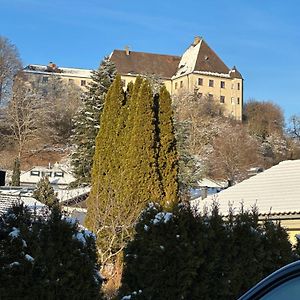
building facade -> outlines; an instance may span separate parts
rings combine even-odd
[[[176,95],[182,93],[197,93],[201,97],[207,97],[220,103],[223,108],[224,114],[237,120],[242,120],[243,96],[243,80],[242,76],[236,67],[228,68],[225,64],[218,56],[208,45],[203,38],[195,37],[194,41],[181,56],[159,54],[131,51],[127,48],[124,50],[114,50],[110,56],[110,60],[115,63],[117,71],[121,76],[125,89],[129,82],[134,82],[137,76],[153,76],[159,78],[165,85],[171,95]],[[47,65],[29,65],[24,68],[24,73],[32,80],[36,78],[42,83],[47,83],[50,76],[57,76],[66,82],[72,83],[84,89],[91,80],[91,74],[92,70],[60,67],[51,62]]]
[[[200,97],[204,96],[218,102],[223,106],[225,115],[238,120],[242,120],[243,96],[243,77],[236,67],[228,68],[222,60],[218,56],[208,45],[203,38],[196,37],[193,42],[181,56],[164,55],[158,54],[131,51],[127,48],[124,50],[114,50],[110,56],[110,58],[115,64],[118,72],[121,76],[125,86],[139,75],[146,76],[157,76],[163,81],[171,95],[183,93],[197,93]]]
[[[47,65],[39,65],[31,64],[26,66],[23,70],[24,74],[28,77],[28,81],[38,81],[42,84],[46,84],[51,76],[56,76],[60,78],[65,83],[71,83],[84,89],[88,84],[91,80],[91,74],[92,70],[85,69],[71,68],[59,67],[51,62]]]

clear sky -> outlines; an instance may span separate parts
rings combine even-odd
[[[229,67],[236,65],[245,79],[244,99],[271,100],[281,106],[287,118],[294,113],[300,115],[300,16],[300,0],[180,0],[147,0],[126,0],[0,0],[0,35],[7,37],[17,46],[24,64],[46,64],[51,60],[60,66],[96,69],[103,56],[111,53],[113,49],[123,49],[126,44],[134,51],[181,55],[197,35],[202,36]]]

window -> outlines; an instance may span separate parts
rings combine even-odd
[[[214,87],[214,80],[209,80],[209,87]]]
[[[74,79],[69,79],[69,82],[70,84],[74,82]]]
[[[209,100],[213,100],[213,95],[212,94],[208,94],[208,96]]]
[[[180,88],[184,87],[183,86],[183,81],[180,81]]]
[[[64,177],[64,173],[62,172],[54,172],[54,177]]]
[[[203,83],[203,78],[198,78],[198,85],[201,85],[202,87]]]
[[[48,81],[48,77],[47,76],[43,76],[42,79],[42,83],[47,83]]]
[[[237,83],[237,90],[240,90],[240,83]]]
[[[126,82],[123,78],[122,80],[122,87],[125,87],[126,86]]]
[[[225,103],[225,96],[220,96],[220,103]]]
[[[50,171],[44,171],[46,172],[42,172],[42,176],[52,177],[50,176],[52,176],[52,172]]]
[[[223,81],[220,82],[220,87],[223,88],[225,88],[225,82]]]
[[[240,103],[240,98],[238,96],[237,101],[238,106]]]
[[[33,176],[40,176],[40,171],[34,171],[34,170],[30,172],[30,175]]]
[[[231,104],[235,104],[235,98],[233,96],[231,99]]]
[[[81,80],[81,86],[86,86],[86,80]]]

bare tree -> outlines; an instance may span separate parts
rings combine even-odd
[[[242,125],[237,125],[234,127],[228,128],[221,133],[223,134],[215,138],[212,145],[213,149],[209,158],[209,171],[213,178],[223,179],[228,181],[229,185],[231,185],[244,179],[248,176],[248,172],[250,168],[259,166],[261,161],[261,156],[259,150],[259,146],[256,139],[250,136]]]
[[[73,124],[73,117],[78,110],[81,104],[81,97],[82,91],[79,87],[72,83],[64,83],[61,78],[56,76],[50,76],[47,83],[43,83],[39,81],[33,83],[36,95],[40,100],[40,104],[42,116],[40,124],[40,136],[45,142],[52,143],[60,143],[64,144],[68,143],[70,137],[72,132]]]
[[[4,100],[8,100],[8,99],[11,94],[11,90],[13,83],[13,78],[22,67],[18,52],[16,48],[7,38],[0,36],[0,104],[4,102]]]
[[[300,116],[294,115],[292,116],[291,116],[289,124],[288,132],[291,136],[291,137],[300,141]]]
[[[17,145],[18,156],[20,157],[22,153],[27,142],[28,142],[36,137],[38,129],[37,125],[38,113],[38,102],[36,96],[33,92],[29,85],[26,83],[26,79],[22,75],[15,77],[13,89],[13,95],[6,108],[5,113],[5,122],[11,136],[13,138]]]
[[[244,115],[250,134],[260,137],[264,139],[271,135],[275,133],[282,135],[284,130],[284,116],[281,108],[277,105],[269,101],[262,101],[262,102],[255,100],[251,100],[244,106]]]

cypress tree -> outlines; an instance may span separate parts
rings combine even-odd
[[[128,197],[137,201],[144,205],[150,202],[160,202],[162,199],[162,187],[159,176],[157,158],[157,147],[154,106],[153,96],[150,84],[148,80],[143,80],[136,98],[136,103],[132,96],[132,108],[129,113],[133,113],[132,120],[133,123],[129,148],[128,153],[129,157],[126,169],[130,172],[128,178],[128,184],[132,187],[128,191]]]
[[[76,184],[89,184],[91,181],[91,171],[94,153],[95,151],[95,139],[99,130],[101,113],[103,109],[105,98],[109,88],[115,77],[116,73],[115,65],[110,61],[108,57],[105,57],[96,71],[93,71],[91,76],[92,82],[88,85],[88,89],[83,95],[82,102],[84,104],[74,119],[74,126],[73,143],[75,144],[76,148],[72,156],[72,161],[73,171],[76,178]]]
[[[126,92],[123,91],[121,77],[118,75],[108,91],[101,119],[100,129],[96,139],[96,148],[93,162],[92,177],[92,188],[87,202],[88,210],[86,221],[87,226],[97,233],[97,243],[100,255],[100,260],[104,265],[109,262],[114,263],[117,254],[125,247],[127,242],[133,237],[134,225],[140,213],[149,202],[166,203],[176,202],[177,187],[176,150],[175,140],[173,134],[172,115],[169,95],[162,89],[162,101],[155,101],[149,81],[138,76],[133,86],[129,84]],[[158,108],[162,102],[162,109]]]
[[[171,99],[170,95],[165,86],[160,88],[159,98],[158,115],[159,135],[158,158],[158,166],[162,183],[163,189],[163,202],[166,207],[173,205],[177,202],[178,192],[178,156],[176,146],[176,142],[174,130],[173,119],[173,114],[171,104]]]
[[[118,145],[117,130],[122,106],[124,103],[124,93],[122,87],[121,77],[117,75],[115,80],[111,86],[108,92],[101,120],[101,125],[96,140],[96,148],[93,161],[92,176],[92,188],[87,201],[88,211],[86,221],[87,226],[96,232],[98,228],[97,225],[99,215],[104,214],[107,203],[114,195],[114,185],[118,179],[119,175],[117,171],[118,167],[117,163],[118,157],[114,155]]]
[[[18,157],[17,157],[14,162],[13,172],[12,177],[11,185],[14,186],[20,186],[20,161]]]

